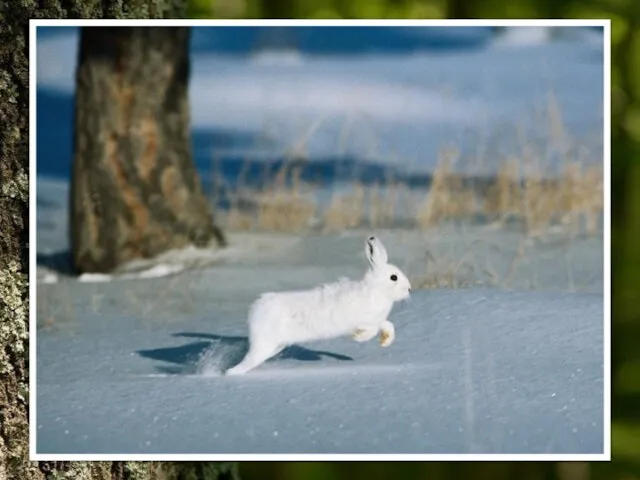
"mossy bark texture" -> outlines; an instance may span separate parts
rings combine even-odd
[[[65,479],[73,480],[96,479],[138,480],[199,479],[238,480],[238,463],[213,462],[198,464],[163,462],[29,462],[28,404],[29,400],[28,327],[29,300],[28,295],[28,216],[29,185],[28,170],[28,104],[29,92],[28,63],[28,20],[38,18],[174,18],[181,16],[186,2],[175,0],[50,0],[44,2],[33,2],[25,0],[0,1],[0,480]]]

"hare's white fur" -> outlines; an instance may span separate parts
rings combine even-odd
[[[359,342],[368,341],[381,332],[380,344],[386,347],[392,343],[395,336],[393,324],[387,320],[394,302],[410,297],[411,283],[397,267],[387,262],[387,253],[380,240],[373,236],[366,239],[365,251],[371,267],[360,281],[343,278],[334,283],[325,284],[309,290],[263,293],[250,307],[248,316],[249,336],[249,351],[240,363],[226,371],[227,375],[244,374],[280,352],[289,345],[349,335]]]

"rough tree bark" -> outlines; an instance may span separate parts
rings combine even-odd
[[[100,479],[108,480],[201,479],[234,480],[238,478],[238,463],[213,462],[198,464],[166,462],[156,463],[126,462],[29,462],[28,427],[29,375],[28,352],[29,339],[28,322],[29,301],[27,288],[28,262],[28,135],[28,87],[28,19],[33,18],[145,18],[180,17],[184,10],[185,2],[173,0],[49,0],[45,2],[33,2],[25,0],[0,1],[0,463],[0,480],[38,480],[60,478],[71,480]]]
[[[237,462],[39,462],[38,467],[39,477],[48,480],[57,480],[63,478],[67,480],[239,480],[238,466]]]
[[[72,258],[76,272],[108,272],[129,260],[152,257],[167,250],[192,245],[205,247],[215,239],[219,245],[225,245],[224,237],[213,221],[211,209],[203,193],[193,161],[190,144],[188,91],[190,29],[177,27],[82,27],[76,92],[75,151],[70,198],[70,225]]]
[[[11,478],[26,478],[35,468],[27,464],[28,446],[28,296],[27,285],[28,263],[28,88],[27,47],[25,34],[26,24],[16,22],[15,12],[7,11],[7,1],[0,5],[0,95],[0,479]],[[18,28],[14,30],[6,27],[10,25]]]

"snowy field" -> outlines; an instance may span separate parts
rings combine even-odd
[[[38,39],[37,314],[37,453],[425,453],[603,453],[603,236],[568,236],[559,233],[527,240],[517,228],[448,224],[423,232],[394,228],[377,232],[387,247],[391,261],[402,268],[416,287],[456,286],[460,288],[416,288],[409,301],[395,306],[390,318],[396,328],[396,341],[389,347],[340,339],[292,347],[243,377],[223,377],[220,371],[240,360],[246,348],[246,312],[251,301],[262,291],[308,287],[343,276],[358,277],[365,272],[364,229],[329,235],[304,235],[230,232],[230,248],[216,252],[187,250],[135,265],[122,275],[71,277],[66,272],[68,183],[72,144],[73,85],[77,30],[56,28]],[[559,152],[580,144],[585,163],[602,163],[602,37],[595,31],[573,30],[549,39],[547,30],[511,30],[498,38],[486,29],[398,29],[358,36],[344,32],[330,42],[301,29],[297,36],[302,51],[254,48],[270,40],[259,31],[228,32],[197,30],[193,37],[191,95],[195,160],[206,184],[215,158],[221,162],[227,182],[233,183],[242,161],[270,162],[293,150],[320,167],[330,183],[345,183],[334,164],[349,161],[371,178],[387,167],[408,177],[432,173],[440,148],[454,145],[481,161],[464,164],[465,171],[494,173],[502,156],[521,149],[522,135],[544,155],[551,173]],[[559,141],[545,116],[551,90],[556,98],[566,133]]]

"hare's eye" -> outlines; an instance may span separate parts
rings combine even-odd
[[[397,282],[397,277],[394,273],[393,275],[391,275],[390,279],[395,282],[396,280]]]

